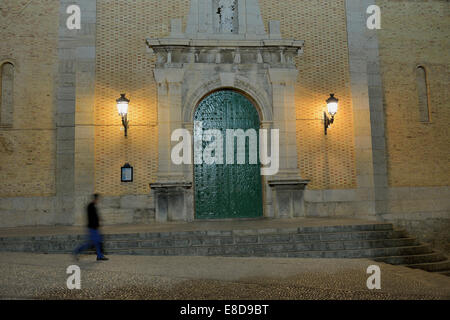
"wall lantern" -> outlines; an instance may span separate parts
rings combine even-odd
[[[127,163],[122,167],[121,168],[121,182],[133,182],[133,167],[128,163]]]
[[[334,97],[334,94],[330,94],[330,99],[329,97],[326,101],[327,105],[328,113],[331,117],[332,118],[328,117],[328,116],[326,112],[324,112],[324,123],[325,135],[327,135],[327,130],[330,126],[330,125],[334,123],[334,117],[338,110],[338,99]]]
[[[115,101],[117,102],[117,107],[119,115],[122,117],[122,124],[124,128],[125,132],[125,137],[127,137],[127,134],[129,121],[127,120],[128,108],[130,100],[125,97],[125,94],[121,94],[121,97]]]

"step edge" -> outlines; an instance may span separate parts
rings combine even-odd
[[[398,230],[372,230],[368,231],[354,231],[332,232],[322,232],[300,233],[293,232],[279,233],[260,233],[244,235],[235,234],[227,235],[197,235],[200,237],[204,236],[209,237],[226,237],[243,236],[241,237],[250,236],[259,236],[292,235],[306,235],[317,234],[321,235],[340,234],[348,234],[346,233],[355,234],[371,234],[385,232],[403,232]],[[19,242],[54,241],[58,241],[58,239],[34,239],[26,238],[28,239],[14,238],[7,238],[8,240],[4,242]],[[62,241],[81,241],[85,239],[87,235],[72,235],[75,236],[83,238],[84,239],[62,239]],[[394,239],[399,239],[416,238],[412,237],[397,237],[395,238],[382,238],[387,240]],[[170,239],[169,235],[162,237],[156,237],[153,239]],[[119,239],[117,240],[111,239],[108,241],[132,241],[128,239]],[[181,237],[176,239],[179,240],[191,239],[191,237],[182,238]],[[132,239],[135,240],[154,240],[152,239],[141,238],[139,239]],[[148,233],[144,235],[156,234],[156,235],[161,233]],[[127,235],[131,235],[135,236],[135,234],[125,234]],[[104,237],[109,235],[107,234],[102,236]],[[116,235],[123,235],[121,234],[113,234]],[[3,242],[0,240],[0,244]],[[371,239],[374,240],[379,240],[377,239]]]

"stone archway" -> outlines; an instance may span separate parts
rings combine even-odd
[[[195,109],[204,97],[215,91],[225,89],[229,89],[237,91],[248,97],[254,104],[260,116],[260,120],[262,124],[270,124],[273,120],[273,110],[271,101],[271,97],[266,90],[252,84],[250,80],[242,76],[233,74],[220,74],[219,76],[204,80],[194,88],[189,91],[182,107],[182,118],[184,123],[191,123],[194,115]]]

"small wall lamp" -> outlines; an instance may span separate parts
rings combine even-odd
[[[324,123],[325,135],[327,135],[327,131],[330,126],[330,125],[334,123],[334,117],[338,110],[338,99],[334,97],[334,94],[330,94],[330,98],[326,100],[328,112],[331,117],[328,117],[327,113],[325,111],[324,114]]]
[[[121,94],[121,96],[120,98],[116,100],[117,104],[117,107],[119,115],[122,117],[122,124],[124,128],[125,132],[125,137],[127,137],[127,134],[129,123],[128,119],[127,121],[128,108],[130,100],[125,97],[125,94]]]

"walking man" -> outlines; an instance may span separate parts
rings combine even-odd
[[[82,251],[86,250],[93,245],[95,246],[97,255],[97,261],[105,261],[109,259],[104,256],[102,252],[102,238],[99,232],[99,218],[96,206],[99,200],[99,194],[94,194],[92,200],[87,207],[88,225],[88,242],[82,245],[75,249],[74,254],[75,257],[78,261],[78,256]]]

